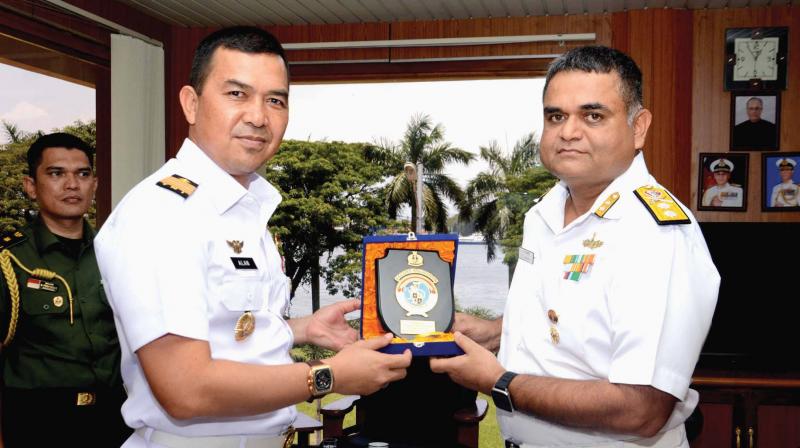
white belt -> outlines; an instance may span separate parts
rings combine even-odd
[[[286,444],[288,438],[294,439],[294,430],[290,427],[286,435],[274,436],[217,436],[193,437],[181,436],[149,428],[143,427],[134,431],[145,440],[164,447],[171,448],[285,448]]]

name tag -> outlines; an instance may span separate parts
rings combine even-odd
[[[258,268],[257,267],[253,258],[235,257],[231,257],[231,260],[236,270],[243,269],[250,269],[254,270]]]
[[[522,247],[520,247],[519,250],[519,259],[526,262],[530,264],[534,264],[534,254],[533,252]]]

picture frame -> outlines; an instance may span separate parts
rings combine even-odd
[[[749,153],[699,153],[697,198],[698,196],[697,210],[712,211],[725,211],[744,212],[747,208],[748,176],[749,172]]]
[[[800,211],[800,152],[780,152],[776,153],[762,153],[762,211]]]
[[[780,149],[780,91],[743,91],[731,93],[730,146],[730,151],[774,151]]]
[[[788,34],[788,27],[758,27],[754,28],[732,28],[726,29],[725,40],[725,49],[726,59],[724,77],[724,87],[726,91],[745,90],[783,90],[787,88]]]

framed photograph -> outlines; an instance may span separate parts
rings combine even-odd
[[[731,92],[731,118],[730,147],[731,151],[770,150],[778,150],[780,134],[780,92],[768,92],[748,91],[748,92]]]
[[[746,211],[747,201],[748,170],[749,154],[721,153],[700,153],[698,189],[698,210],[719,211]]]
[[[800,211],[800,175],[799,171],[800,159],[800,152],[783,152],[779,153],[769,153],[762,154],[762,211]]]
[[[788,27],[769,27],[767,28],[731,28],[726,30],[725,90],[786,90],[786,77],[788,45]]]

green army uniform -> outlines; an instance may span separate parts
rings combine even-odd
[[[67,286],[58,278],[47,279],[45,274],[31,275],[11,259],[19,291],[18,319],[13,339],[0,350],[3,386],[2,401],[2,433],[7,448],[18,446],[42,446],[55,439],[60,446],[120,446],[130,433],[121,416],[120,408],[125,398],[120,372],[120,349],[111,309],[104,293],[93,247],[94,232],[85,220],[82,240],[71,240],[53,235],[41,219],[19,230],[0,235],[0,250],[7,249],[29,270],[44,269],[56,273],[67,282],[73,298],[71,306]],[[12,314],[11,293],[4,273],[0,278],[0,343],[7,337]]]

